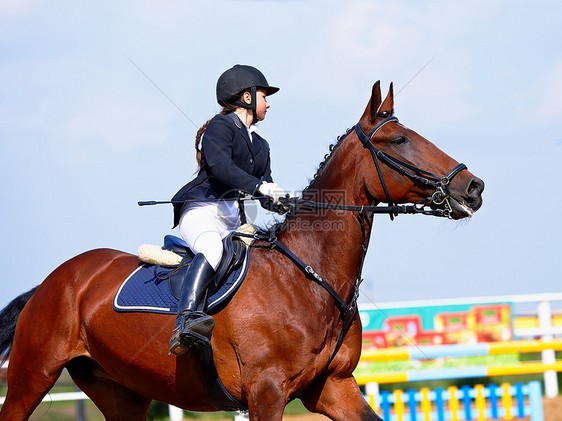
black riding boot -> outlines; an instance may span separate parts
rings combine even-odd
[[[204,255],[199,253],[193,259],[183,279],[178,307],[178,312],[172,338],[170,341],[170,350],[172,354],[181,355],[186,352],[190,346],[204,347],[209,344],[209,336],[214,327],[215,323],[214,319],[203,312],[205,305],[207,291],[213,280],[215,273],[213,267],[209,264]]]

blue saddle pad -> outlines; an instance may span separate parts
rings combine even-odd
[[[120,312],[143,312],[167,314],[177,314],[178,301],[170,292],[168,280],[160,280],[155,273],[161,278],[172,270],[155,265],[145,263],[140,266],[125,279],[116,293],[113,303],[114,310]],[[231,297],[239,287],[246,275],[249,262],[249,246],[246,250],[244,259],[241,265],[228,275],[226,279],[219,287],[207,300],[207,312],[212,313],[213,309]]]

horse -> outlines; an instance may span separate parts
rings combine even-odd
[[[149,404],[154,400],[196,411],[216,411],[206,392],[206,383],[197,352],[191,349],[179,357],[169,354],[168,342],[176,317],[147,313],[116,313],[111,306],[120,283],[140,264],[138,256],[111,249],[95,249],[74,257],[57,268],[35,289],[23,294],[7,306],[0,317],[0,353],[9,358],[7,396],[0,413],[0,421],[27,420],[65,367],[77,386],[87,394],[108,420],[146,420]],[[225,389],[236,399],[246,405],[251,421],[280,421],[287,402],[299,398],[310,412],[323,414],[333,420],[381,420],[365,400],[353,375],[361,353],[361,320],[354,311],[345,328],[337,301],[286,254],[262,241],[262,247],[251,247],[248,275],[228,304],[215,314],[216,325],[211,340],[214,362]],[[383,101],[379,82],[375,82],[364,112],[355,128],[340,138],[321,164],[317,174],[303,193],[303,199],[337,191],[351,208],[293,209],[275,229],[276,239],[316,272],[350,308],[355,303],[362,264],[370,237],[373,213],[364,211],[379,203],[414,204],[414,208],[440,211],[453,219],[469,218],[482,204],[483,181],[420,135],[400,123],[394,115],[394,98],[392,85]]]

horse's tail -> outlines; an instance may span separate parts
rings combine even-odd
[[[37,286],[31,290],[22,294],[10,302],[0,313],[0,366],[7,360],[10,354],[14,337],[16,325],[18,319],[21,312],[37,288]]]

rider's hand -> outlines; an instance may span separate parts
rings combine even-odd
[[[270,183],[265,181],[259,186],[258,191],[265,196],[271,198],[276,205],[281,205],[280,198],[286,197],[288,193],[284,190],[282,188],[278,187],[276,183]]]

